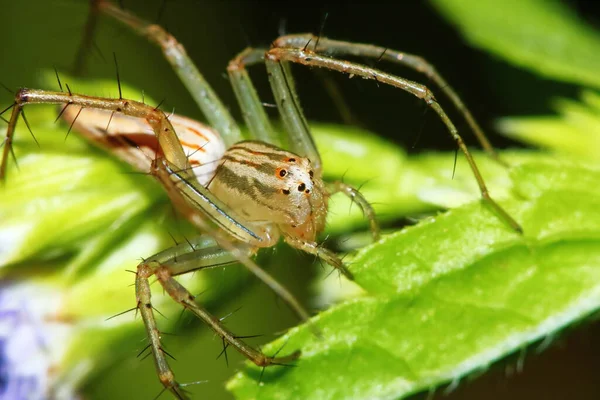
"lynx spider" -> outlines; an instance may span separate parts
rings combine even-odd
[[[300,351],[281,357],[270,357],[248,345],[229,331],[221,322],[195,301],[193,296],[172,277],[200,269],[240,262],[279,295],[305,320],[310,316],[289,292],[258,266],[252,259],[258,248],[274,246],[281,236],[291,246],[317,256],[352,279],[352,274],[334,253],[316,244],[316,237],[324,228],[328,197],[335,192],[344,193],[360,206],[369,220],[374,238],[378,239],[379,233],[373,210],[359,192],[342,182],[335,182],[326,187],[323,181],[321,160],[301,111],[289,69],[290,62],[337,71],[369,79],[404,90],[423,100],[438,115],[465,156],[478,184],[484,201],[515,231],[521,232],[519,224],[491,198],[477,166],[453,124],[427,87],[372,68],[331,56],[361,56],[401,64],[424,74],[437,83],[463,115],[486,151],[497,160],[496,154],[474,119],[453,90],[429,63],[420,57],[372,45],[338,41],[305,34],[282,36],[274,41],[270,49],[247,48],[230,62],[227,70],[246,123],[255,141],[244,141],[237,125],[175,38],[158,26],[150,24],[104,0],[94,0],[91,14],[103,13],[114,18],[159,46],[205,115],[212,128],[177,115],[167,116],[157,108],[123,98],[111,99],[79,95],[71,92],[22,89],[17,93],[8,126],[0,169],[0,178],[5,179],[7,162],[17,121],[25,105],[37,103],[62,105],[61,115],[86,137],[142,171],[149,171],[165,188],[176,209],[205,234],[198,238],[158,253],[138,264],[135,283],[137,306],[144,322],[161,384],[177,398],[187,398],[166,360],[152,308],[149,278],[154,276],[172,298],[204,321],[226,342],[259,366],[284,364],[298,358]],[[274,96],[293,151],[282,150],[280,140],[270,123],[245,67],[265,62]],[[218,163],[206,162],[218,158]]]

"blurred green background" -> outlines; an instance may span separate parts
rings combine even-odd
[[[549,100],[555,96],[577,97],[578,87],[543,79],[467,46],[456,31],[425,2],[355,2],[345,5],[310,1],[296,3],[266,2],[170,0],[163,8],[162,1],[126,1],[125,6],[146,19],[160,22],[185,45],[190,55],[234,114],[240,115],[224,72],[228,60],[248,45],[267,46],[282,29],[290,33],[319,31],[324,14],[329,13],[322,34],[335,38],[377,44],[422,55],[436,66],[438,70],[459,92],[473,113],[491,135],[492,144],[502,147],[514,144],[492,132],[494,118],[509,115],[550,114]],[[43,0],[21,2],[0,0],[2,48],[0,82],[12,89],[19,87],[40,88],[42,72],[55,66],[62,71],[70,71],[81,38],[88,8],[87,1]],[[463,399],[495,398],[599,398],[600,390],[595,371],[600,370],[600,326],[589,324],[583,328],[563,337],[540,355],[529,350],[522,373],[515,373],[517,357],[495,367],[483,377],[471,383],[463,384],[447,398],[440,394],[436,398]],[[113,21],[102,18],[98,28],[97,49],[90,59],[86,76],[113,79],[115,74],[111,53],[117,54],[122,79],[158,99],[165,99],[163,109],[202,119],[190,97],[157,49]],[[341,88],[357,120],[368,129],[410,147],[421,131],[415,151],[427,149],[453,149],[453,143],[436,117],[419,101],[409,95],[359,79],[350,80],[337,74],[328,74]],[[241,358],[231,350],[228,368],[223,359],[215,360],[222,346],[212,333],[185,317],[175,338],[170,338],[169,351],[179,359],[173,365],[184,381],[209,380],[193,390],[207,398],[231,398],[223,389],[223,381],[234,372]],[[215,311],[217,315],[225,315],[243,305],[228,321],[228,327],[241,334],[267,334],[253,343],[270,340],[272,334],[296,323],[294,316],[263,287],[254,285],[239,296],[232,294]],[[152,399],[160,390],[151,360],[140,361],[135,357],[144,334],[129,339],[132,356],[107,371],[100,371],[84,390],[89,399]],[[341,122],[337,112],[314,73],[305,69],[294,68],[304,110],[310,120]],[[309,283],[317,270],[304,260],[303,268],[281,267],[271,269],[309,305],[311,296]],[[592,24],[600,14],[592,2],[573,2],[568,3]],[[259,67],[252,72],[264,102],[271,98],[263,69]],[[393,67],[389,69],[411,79],[425,81],[418,74]],[[116,96],[116,84],[92,95]],[[0,104],[10,104],[9,93],[0,92]],[[459,129],[467,129],[461,120],[457,119]],[[467,142],[474,144],[472,137],[466,132]],[[291,250],[288,257],[299,258]]]
[[[421,55],[435,65],[448,82],[456,88],[472,111],[489,132],[494,118],[506,115],[526,115],[548,111],[548,98],[560,94],[575,95],[575,87],[548,81],[469,48],[454,29],[438,15],[427,2],[399,2],[393,6],[382,2],[342,4],[308,1],[299,3],[171,0],[136,1],[125,0],[125,6],[150,21],[158,21],[182,42],[207,79],[234,113],[239,113],[225,73],[226,62],[248,45],[265,47],[281,32],[318,32],[327,13],[323,34],[330,37],[376,44]],[[3,32],[2,82],[9,87],[36,87],[39,83],[40,69],[55,67],[68,71],[72,67],[86,17],[88,1],[54,0],[21,2],[2,1]],[[180,113],[194,117],[202,117],[158,50],[116,23],[105,18],[100,23],[96,44],[102,55],[95,51],[89,61],[87,76],[115,79],[112,52],[118,55],[122,79],[159,99],[165,99],[164,110],[174,108]],[[428,112],[422,102],[409,95],[360,79],[352,79],[330,72],[329,77],[338,83],[357,120],[366,127],[402,143],[412,144],[421,130],[418,149],[437,148],[453,149],[453,143],[435,116]],[[295,67],[305,112],[311,120],[340,121],[337,111],[313,72]],[[271,98],[263,68],[257,67],[252,72],[264,102]],[[394,66],[380,65],[407,78],[424,81],[419,74]],[[496,135],[492,140],[498,145],[508,144]],[[466,125],[457,117],[458,128],[466,131]],[[107,94],[116,93],[116,88],[107,88]],[[455,111],[448,107],[450,114],[456,117]],[[475,143],[466,132],[467,141]],[[438,96],[443,105],[448,103]]]

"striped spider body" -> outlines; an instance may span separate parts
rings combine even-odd
[[[92,142],[108,151],[114,156],[131,165],[141,172],[149,172],[152,161],[163,155],[152,126],[144,119],[134,117],[105,110],[69,105],[62,105],[59,113],[64,121],[76,131],[85,136]],[[214,175],[217,164],[214,160],[219,160],[225,152],[226,147],[219,133],[205,124],[183,116],[174,114],[169,116],[169,120],[178,137],[180,144],[199,183],[206,185]]]
[[[315,173],[309,159],[261,141],[241,141],[226,150],[223,140],[217,132],[204,124],[173,113],[169,118],[196,179],[227,206],[231,215],[240,215],[261,237],[257,240],[252,240],[248,243],[257,247],[273,247],[282,235],[292,245],[298,241],[316,241],[318,234],[324,229],[329,195],[320,175]],[[143,172],[150,172],[152,161],[164,156],[150,124],[142,119],[103,110],[66,105],[62,107],[60,113],[67,123],[90,140]]]
[[[279,234],[296,239],[315,241],[317,236],[324,228],[327,211],[327,201],[329,196],[320,177],[315,175],[309,159],[259,141],[243,141],[228,149],[220,161],[215,174],[208,186],[209,190],[218,197],[226,200],[227,205],[256,225],[269,230],[269,236],[272,241],[271,245],[277,242]]]

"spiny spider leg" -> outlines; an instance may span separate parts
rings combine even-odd
[[[0,181],[4,182],[6,175],[6,171],[9,155],[11,155],[15,161],[15,165],[18,166],[15,154],[12,145],[14,134],[14,130],[19,116],[21,112],[21,108],[17,104],[13,103],[11,116],[9,121],[6,135],[4,140],[2,144],[4,148],[3,149],[2,160],[0,160]],[[6,111],[10,108],[8,108],[3,111]]]
[[[361,209],[365,217],[370,222],[370,229],[374,242],[380,239],[380,229],[376,219],[376,215],[371,205],[357,189],[341,181],[335,181],[327,186],[329,186],[329,193],[332,195],[336,193],[341,193],[347,196],[350,200],[358,205]]]
[[[351,56],[364,57],[403,65],[423,74],[437,85],[451,101],[457,109],[461,113],[476,136],[482,147],[492,158],[503,163],[499,158],[497,153],[490,143],[483,131],[469,110],[455,91],[439,73],[434,66],[422,57],[379,46],[369,44],[348,42],[321,37],[317,37],[311,34],[294,34],[280,37],[273,42],[273,47],[302,49],[311,48],[316,53],[323,53],[330,56]]]
[[[264,51],[249,48],[245,50],[229,62],[227,69],[231,84],[241,109],[244,120],[251,134],[258,139],[280,147],[280,139],[275,133],[254,86],[247,71],[243,66],[243,62],[254,63],[262,63],[264,58]],[[314,167],[316,160],[311,159]]]
[[[243,139],[239,127],[227,109],[220,100],[212,88],[186,53],[185,48],[170,34],[158,25],[149,23],[126,11],[106,0],[91,0],[92,6],[90,11],[92,14],[99,11],[117,20],[130,28],[139,35],[148,38],[150,42],[159,46],[167,59],[209,122],[212,128],[219,132],[223,137],[227,147]],[[93,29],[86,29],[86,35],[93,35]],[[84,37],[84,43],[89,42]]]
[[[180,284],[173,278],[169,267],[155,263],[142,263],[138,268],[138,274],[136,280],[136,284],[144,280],[143,285],[148,285],[148,278],[154,274],[161,285],[172,298],[208,324],[214,332],[235,348],[241,353],[258,366],[266,366],[278,363],[286,363],[297,359],[300,354],[299,350],[287,356],[275,358],[267,356],[248,345],[242,340],[233,334],[221,323],[220,319],[212,315],[205,309],[196,303],[193,296]],[[194,268],[187,270],[179,269],[180,274],[186,273],[194,270]],[[143,302],[145,299],[139,299],[147,309],[148,304]]]
[[[178,398],[184,399],[188,397],[181,391],[169,365],[160,341],[160,332],[155,321],[151,297],[149,278],[155,276],[161,285],[171,298],[209,325],[212,330],[225,342],[235,348],[258,366],[265,366],[288,363],[296,359],[301,355],[299,351],[283,357],[269,357],[245,343],[242,339],[234,335],[222,324],[220,319],[212,315],[204,308],[195,302],[194,297],[180,284],[173,277],[203,268],[211,268],[238,263],[236,257],[219,247],[217,243],[209,237],[204,236],[190,242],[176,246],[159,253],[138,265],[135,284],[137,305],[145,325],[159,378],[162,384]],[[245,250],[251,255],[253,250],[248,245]]]
[[[522,228],[489,194],[487,187],[472,156],[453,123],[439,104],[435,99],[431,91],[425,86],[384,72],[377,69],[344,60],[339,60],[317,54],[308,50],[292,48],[272,48],[266,53],[265,60],[274,92],[278,88],[282,91],[293,92],[293,86],[288,84],[291,80],[288,69],[285,65],[287,61],[314,67],[319,67],[359,76],[392,86],[408,92],[425,101],[438,115],[461,150],[464,154],[478,184],[483,199],[496,213],[502,219],[516,232],[522,233]],[[300,110],[294,102],[283,97],[278,100],[285,101],[281,105],[288,115],[282,114],[282,118],[289,121],[286,125],[302,128],[301,124],[295,124],[295,122],[304,118]],[[295,97],[292,93],[289,97],[293,100]]]
[[[322,176],[322,163],[320,155],[312,138],[308,124],[301,110],[298,98],[293,87],[294,83],[293,79],[275,79],[269,72],[269,78],[279,111],[286,129],[292,151],[309,158],[317,175]],[[247,48],[230,61],[227,69],[241,107],[253,110],[253,114],[243,113],[246,122],[249,127],[259,130],[268,128],[262,122],[268,119],[253,85],[248,77],[247,66],[251,66],[265,61],[265,49]],[[237,93],[245,91],[252,92],[251,96],[242,96]],[[289,108],[294,109],[290,112]]]

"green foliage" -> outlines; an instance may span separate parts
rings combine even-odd
[[[559,116],[505,117],[498,122],[498,128],[509,136],[547,149],[557,153],[561,153],[569,155],[576,159],[588,160],[592,162],[597,161],[600,153],[600,95],[586,89],[582,94],[582,103],[567,99],[555,99],[554,104]]]
[[[464,37],[474,46],[482,48],[507,61],[549,78],[587,86],[600,88],[600,77],[597,72],[600,61],[600,34],[590,26],[584,24],[565,3],[554,0],[508,0],[500,3],[495,0],[431,0],[432,4],[463,33]]]
[[[596,211],[600,205],[600,171],[565,163],[532,161],[513,167],[510,178],[520,198],[505,202],[509,210],[523,225],[525,233],[522,237],[503,226],[485,206],[478,202],[426,219],[416,226],[397,232],[362,250],[350,262],[356,281],[366,292],[365,296],[340,304],[315,317],[312,322],[322,333],[322,338],[316,337],[306,325],[294,329],[267,347],[266,352],[274,352],[284,345],[284,351],[302,349],[303,355],[294,368],[275,368],[263,376],[264,385],[259,385],[260,369],[250,365],[230,382],[229,389],[239,398],[396,398],[454,380],[487,366],[494,361],[592,313],[600,306],[600,220]]]

